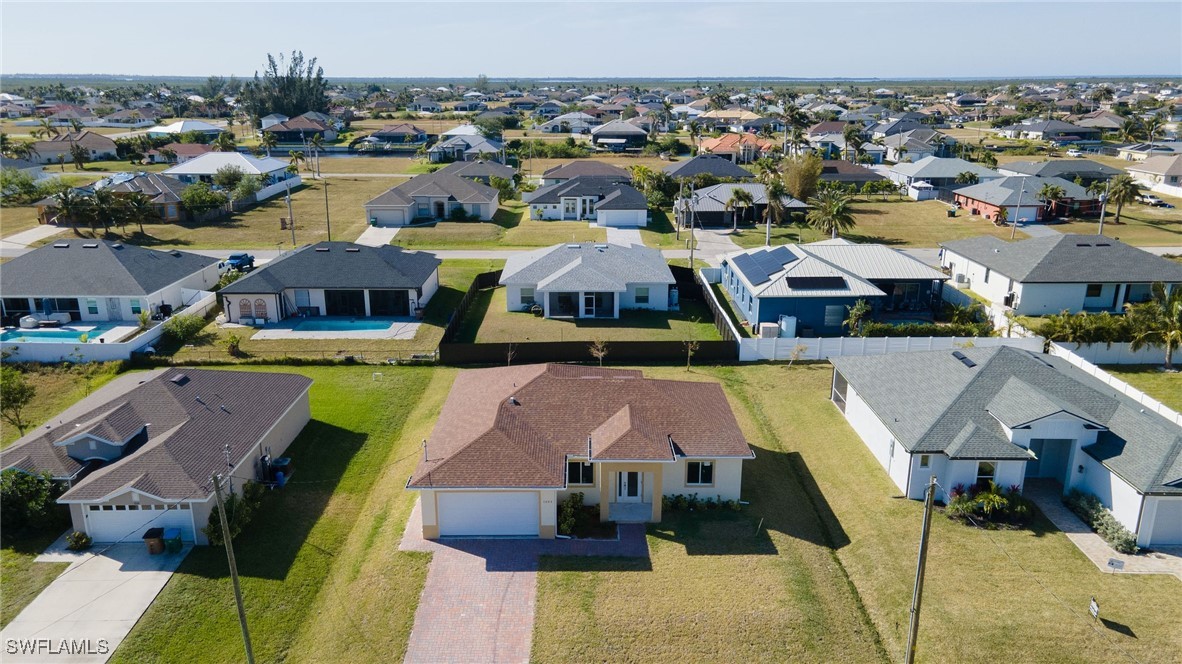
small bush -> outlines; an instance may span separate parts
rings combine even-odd
[[[236,537],[249,522],[254,512],[261,503],[264,487],[260,484],[253,482],[245,482],[238,492],[224,497],[224,502],[228,519],[231,539]],[[212,546],[222,546],[224,541],[219,509],[215,506],[210,514],[208,524],[202,530]]]
[[[5,531],[16,532],[27,529],[41,529],[54,526],[61,514],[55,500],[63,493],[64,486],[53,481],[49,473],[34,474],[14,469],[8,469],[0,473],[0,521]]]
[[[170,317],[164,324],[163,331],[165,335],[179,343],[186,343],[192,340],[204,329],[206,322],[203,317],[190,314],[182,314]]]
[[[1136,543],[1136,535],[1126,529],[1102,503],[1096,496],[1073,489],[1063,500],[1064,504],[1108,543],[1115,550],[1121,553],[1132,554],[1136,553],[1139,549]]]
[[[932,323],[917,323],[895,324],[873,321],[863,322],[860,332],[860,336],[865,337],[983,337],[993,336],[995,332],[991,324],[987,322],[979,323],[958,323],[939,325]]]
[[[462,207],[456,207],[451,210],[449,217],[451,221],[463,221],[467,220],[468,216],[464,208]]]
[[[233,283],[247,274],[239,270],[229,270],[220,276],[218,283],[213,288],[214,291],[218,291],[227,286]]]
[[[950,498],[943,511],[948,518],[978,525],[992,526],[1001,525],[1017,526],[1027,524],[1032,516],[1031,502],[1022,495],[1018,486],[1014,485],[1004,490],[992,482],[984,485],[977,485],[967,488],[962,484],[958,484],[949,491]]]
[[[565,535],[572,535],[575,531],[577,527],[579,519],[579,514],[583,505],[584,494],[581,492],[574,492],[559,504],[558,527],[558,533]]]
[[[79,531],[75,531],[66,536],[66,549],[73,551],[82,551],[88,549],[92,546],[92,538],[87,534]]]

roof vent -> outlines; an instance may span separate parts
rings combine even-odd
[[[168,380],[174,384],[183,386],[189,381],[189,377],[183,373],[179,373]]]
[[[356,253],[360,252],[360,248],[356,247],[348,247],[344,250],[349,253]]]
[[[580,248],[580,245],[576,243],[570,243],[572,244],[568,244],[565,246],[569,249],[576,249]]]
[[[1076,243],[1077,248],[1078,247],[1090,247],[1093,246],[1089,243]]]
[[[327,247],[316,247],[315,250],[317,252],[329,252],[331,248]]]
[[[54,248],[67,248],[70,246],[68,242],[58,242],[53,245]]]
[[[95,243],[86,243],[82,245],[84,249],[85,248],[90,249],[97,248],[98,245]]]
[[[510,396],[508,400],[508,402],[512,405],[521,405],[521,403],[517,400],[515,396]]]
[[[120,249],[123,247],[122,243],[117,242],[112,244],[111,243],[111,248],[116,249]]]
[[[1112,246],[1111,243],[1098,243],[1094,245],[1097,247],[1108,247]]]
[[[954,351],[952,355],[966,366],[972,368],[978,365],[972,360],[959,351]]]
[[[609,245],[605,244],[597,244],[596,243],[595,248],[599,250],[605,250],[607,249]]]

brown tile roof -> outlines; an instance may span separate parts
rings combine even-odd
[[[552,364],[470,370],[459,373],[408,487],[413,488],[468,487],[564,487],[566,456],[586,457],[589,453],[593,460],[635,460],[672,461],[681,456],[705,458],[753,456],[719,384],[648,379],[639,371]]]
[[[33,147],[42,146],[55,147],[61,143],[78,144],[93,150],[113,150],[116,142],[106,136],[87,130],[79,132],[69,132],[57,135],[46,141],[37,141]]]
[[[759,137],[751,133],[728,133],[716,138],[704,139],[701,144],[701,152],[720,153],[734,152],[740,144],[752,145],[762,151],[768,151],[777,147],[776,143]]]
[[[322,132],[326,131],[330,128],[323,123],[313,119],[301,116],[297,116],[286,121],[269,126],[262,131],[267,132],[291,132],[295,131]]]
[[[152,150],[147,154],[160,154],[165,150],[169,150],[178,156],[191,157],[195,157],[213,151],[212,146],[198,143],[184,143],[172,142]]]

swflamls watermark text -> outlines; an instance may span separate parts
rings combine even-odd
[[[28,639],[10,638],[5,640],[5,653],[11,655],[108,655],[111,651],[108,639]]]

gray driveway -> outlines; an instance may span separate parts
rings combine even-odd
[[[104,663],[128,634],[167,582],[192,547],[188,544],[180,553],[149,555],[143,543],[116,544],[91,555],[56,554],[58,560],[67,555],[75,561],[17,616],[0,634],[5,647],[3,662]],[[67,645],[67,652],[62,650],[63,640]],[[15,646],[19,654],[10,654]]]

